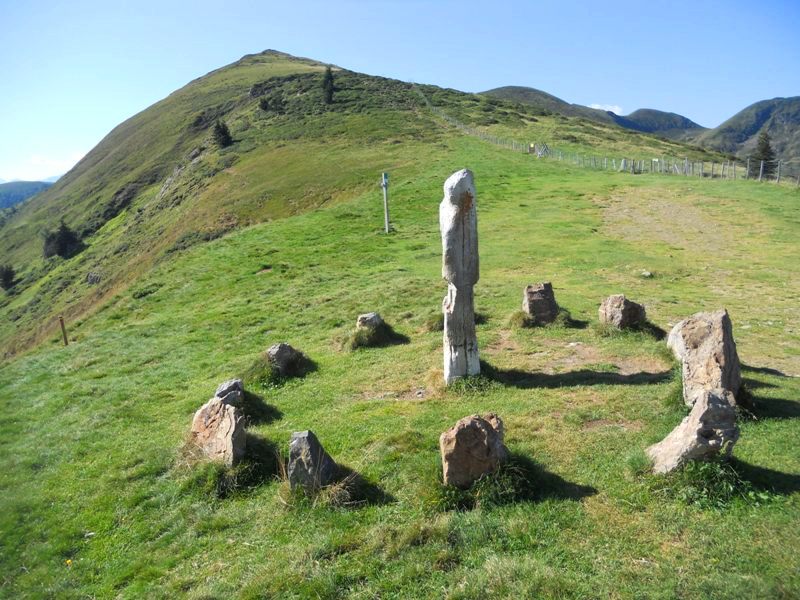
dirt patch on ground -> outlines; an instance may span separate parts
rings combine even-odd
[[[650,243],[654,241],[659,241],[674,247],[693,252],[735,253],[736,248],[735,237],[728,223],[720,223],[711,216],[695,206],[684,195],[679,199],[675,192],[664,190],[647,190],[638,188],[624,191],[605,199],[596,199],[595,203],[601,206],[605,228],[610,235],[630,241]]]

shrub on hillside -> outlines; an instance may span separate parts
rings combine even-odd
[[[66,258],[71,257],[82,249],[82,244],[80,238],[77,233],[73,230],[62,220],[58,228],[54,231],[45,231],[43,235],[43,254],[46,259],[57,255]]]
[[[324,97],[324,102],[329,105],[333,103],[333,97],[335,88],[334,83],[332,72],[330,67],[327,67],[324,75],[322,85]]]
[[[0,286],[5,290],[11,289],[14,285],[15,281],[16,273],[14,269],[11,265],[6,264],[4,265],[0,265]]]
[[[228,127],[223,121],[217,120],[213,130],[213,137],[216,144],[222,148],[229,146],[233,143],[232,137]]]

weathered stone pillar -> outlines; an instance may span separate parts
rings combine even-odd
[[[444,378],[447,385],[459,377],[479,374],[480,370],[478,348],[475,327],[473,288],[479,277],[478,241],[477,236],[476,196],[472,172],[465,169],[452,174],[444,183],[444,195],[439,212],[443,251],[442,277],[448,281],[447,295],[443,301],[444,325]]]

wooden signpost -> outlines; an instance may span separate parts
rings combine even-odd
[[[384,216],[384,221],[385,233],[389,234],[390,230],[389,208],[388,197],[389,174],[383,171],[381,179],[381,186],[383,190]]]

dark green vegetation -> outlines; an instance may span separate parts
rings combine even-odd
[[[15,205],[40,192],[48,188],[53,184],[46,182],[15,181],[17,182],[0,183],[0,209],[7,208]]]
[[[751,158],[763,176],[768,177],[772,175],[776,169],[775,153],[772,147],[769,135],[766,131],[762,131],[759,135],[757,144]],[[761,164],[763,161],[763,169]]]
[[[218,119],[214,126],[212,135],[214,140],[218,147],[223,148],[230,146],[233,142],[233,140],[229,129],[225,123],[219,120]]]
[[[15,282],[16,276],[16,272],[12,265],[0,265],[0,285],[4,290],[8,290],[12,288]]]
[[[44,258],[48,258],[58,256],[62,258],[70,258],[79,252],[83,246],[77,233],[73,230],[62,220],[56,230],[43,232],[43,254]]]
[[[794,187],[592,171],[508,151],[463,135],[430,115],[407,84],[335,70],[337,91],[330,107],[322,100],[323,65],[272,54],[250,57],[198,80],[117,130],[117,177],[84,163],[54,186],[75,200],[94,182],[109,201],[140,161],[155,168],[150,155],[177,156],[160,180],[132,191],[129,202],[85,240],[86,249],[69,259],[41,259],[41,238],[26,246],[30,222],[55,227],[61,217],[77,230],[99,213],[94,203],[33,205],[3,227],[1,263],[24,264],[20,294],[0,300],[3,339],[22,339],[38,318],[66,307],[71,342],[64,348],[54,327],[42,328],[43,345],[8,358],[0,368],[0,568],[8,597],[487,598],[527,597],[788,598],[800,595],[798,524],[800,517],[800,378],[800,334],[795,325],[800,269],[797,260],[798,193]],[[600,299],[618,291],[646,305],[650,320],[663,328],[696,310],[728,307],[754,405],[730,464],[703,467],[670,479],[647,475],[641,451],[670,431],[684,415],[675,366],[651,330],[610,334],[592,326]],[[441,248],[437,213],[445,177],[465,165],[476,173],[482,277],[475,288],[483,375],[445,390],[441,386]],[[461,120],[501,133],[591,148],[596,139],[627,152],[659,152],[686,146],[480,97],[423,85],[427,97]],[[464,495],[441,487],[438,434],[465,415],[490,411],[504,417],[513,462]],[[248,459],[233,471],[196,462],[183,448],[191,417],[223,379],[245,374]],[[292,431],[310,428],[351,477],[319,502],[287,497],[280,462]],[[552,327],[509,327],[527,283],[552,280],[557,300],[571,315]],[[408,342],[342,353],[336,344],[361,312],[379,311]],[[263,351],[277,341],[288,341],[315,363],[302,377],[277,380],[264,369]],[[225,116],[235,142],[225,150],[212,149],[210,128],[220,115],[206,108],[229,102],[237,98]],[[393,233],[384,235],[379,172],[390,171]],[[260,107],[262,97],[284,102],[281,114]],[[86,284],[88,270],[104,272],[100,285]]]

